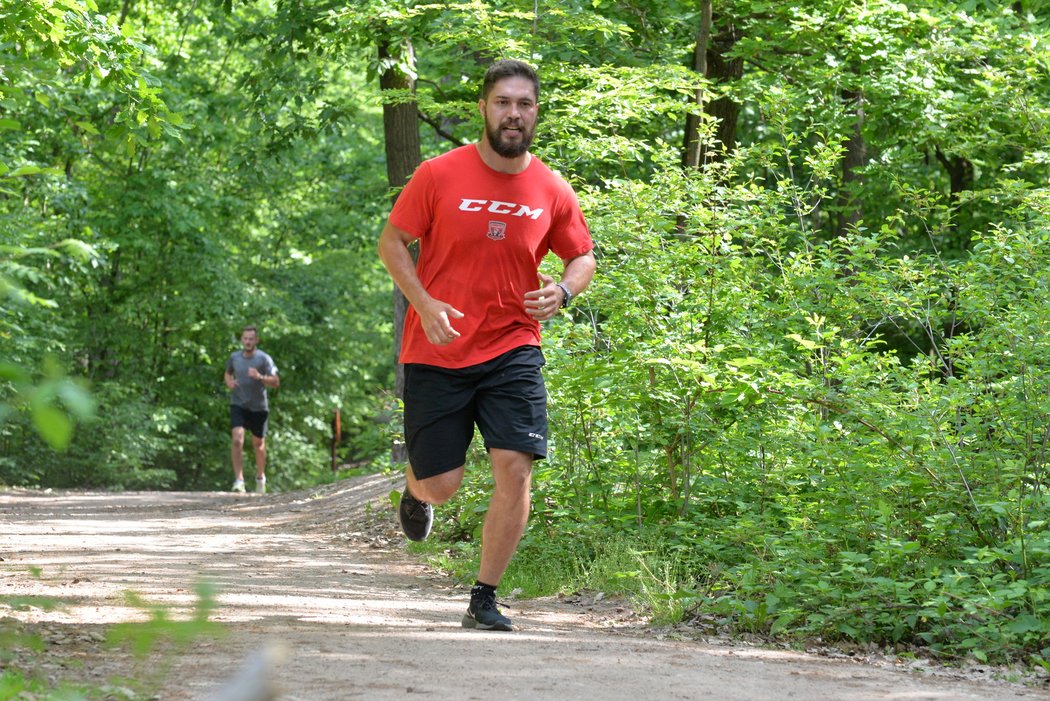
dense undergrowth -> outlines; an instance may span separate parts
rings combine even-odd
[[[736,630],[778,636],[920,647],[940,658],[1049,666],[1050,653],[1050,497],[1046,464],[1050,419],[1046,290],[1050,284],[1050,200],[1045,190],[1023,194],[1008,203],[1007,217],[978,236],[971,254],[951,260],[934,252],[902,252],[889,230],[799,244],[806,234],[789,224],[762,225],[777,203],[745,191],[683,233],[654,229],[633,214],[672,203],[689,212],[688,186],[659,183],[605,200],[604,217],[620,221],[621,239],[603,241],[602,276],[574,314],[546,331],[553,442],[551,457],[535,466],[533,519],[507,581],[537,594],[582,587],[633,593],[664,621],[716,615]],[[448,536],[472,553],[488,494],[481,479],[450,517]]]

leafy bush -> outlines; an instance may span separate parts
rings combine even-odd
[[[799,246],[800,231],[788,216],[793,204],[777,192],[721,188],[717,201],[709,188],[674,173],[644,186],[625,183],[604,194],[591,226],[603,233],[601,275],[573,314],[548,328],[548,374],[555,439],[551,459],[537,471],[537,502],[531,528],[558,532],[565,520],[626,535],[656,528],[664,535],[662,562],[687,561],[656,578],[683,616],[713,610],[743,628],[774,634],[811,635],[868,642],[921,644],[946,655],[972,655],[978,659],[1047,661],[1047,628],[1046,467],[1050,402],[1045,335],[1036,330],[1050,326],[1044,295],[1050,273],[1050,225],[1043,190],[1018,196],[999,224],[975,235],[972,253],[954,261],[933,253],[907,252],[888,229],[876,236],[860,230],[833,240]],[[902,350],[889,345],[897,330],[919,330]],[[700,212],[684,226],[669,227],[674,212]]]

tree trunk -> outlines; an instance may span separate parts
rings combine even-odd
[[[694,49],[692,69],[700,76],[707,77],[708,70],[707,57],[712,18],[712,0],[701,0],[701,11],[700,24]],[[701,144],[699,136],[699,128],[701,117],[695,114],[688,114],[686,120],[684,142],[684,165],[688,168],[698,168],[701,163]],[[703,89],[696,89],[694,97],[695,104],[702,109],[704,106]]]
[[[708,77],[715,83],[723,83],[739,80],[743,74],[743,60],[738,58],[727,59],[726,56],[739,38],[734,24],[730,21],[726,28],[712,39],[708,52]],[[721,145],[719,150],[711,154],[706,147],[701,157],[703,161],[719,161],[735,149],[737,125],[740,105],[728,97],[721,97],[710,102],[705,109],[706,113],[717,121],[716,141]]]
[[[383,115],[388,182],[391,189],[399,191],[407,182],[421,162],[421,151],[418,124],[418,105],[413,101],[399,101],[395,104],[384,102]],[[400,43],[381,39],[378,49],[380,61],[398,57],[398,65],[393,65],[380,75],[380,86],[382,90],[415,91],[415,82],[410,73],[403,70],[401,66],[414,66],[414,56],[412,44],[407,39]],[[404,385],[403,366],[398,362],[401,346],[404,320],[407,310],[407,300],[395,285],[393,300],[395,391],[399,399],[403,397]],[[391,459],[395,463],[407,463],[407,451],[403,442],[395,442],[392,448]]]
[[[839,236],[844,235],[849,227],[854,226],[862,219],[862,212],[859,201],[851,196],[852,184],[862,184],[862,178],[856,171],[866,165],[867,159],[866,142],[862,132],[865,118],[863,93],[846,90],[842,94],[843,102],[853,110],[855,118],[853,129],[845,145],[845,153],[842,165],[842,191],[839,197],[839,212],[837,230]]]
[[[699,136],[701,118],[696,115],[687,115],[683,148],[683,163],[686,167],[697,168],[708,162],[721,159],[735,148],[736,133],[740,105],[725,96],[704,104],[702,90],[696,90],[695,103],[702,107],[703,113],[714,119],[716,126],[715,141],[721,146],[714,149]],[[721,83],[739,79],[743,73],[743,60],[725,58],[738,38],[734,24],[730,21],[724,29],[712,37],[714,22],[711,0],[700,0],[700,23],[693,58],[693,70],[713,83]]]
[[[949,177],[949,202],[953,214],[950,226],[951,231],[957,235],[957,244],[962,251],[969,248],[970,238],[968,234],[962,234],[959,221],[962,205],[960,198],[962,192],[973,188],[975,174],[973,164],[968,159],[958,156],[948,157],[940,148],[936,146],[935,153],[937,160],[945,170]]]

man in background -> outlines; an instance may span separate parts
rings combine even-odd
[[[230,412],[232,432],[231,457],[235,479],[232,488],[234,492],[245,492],[243,468],[243,447],[246,429],[251,433],[256,469],[255,492],[266,493],[266,446],[265,441],[269,411],[267,389],[276,389],[280,384],[277,368],[269,355],[258,348],[258,334],[255,326],[246,326],[242,331],[241,338],[242,350],[232,353],[226,364],[224,380],[230,391]]]

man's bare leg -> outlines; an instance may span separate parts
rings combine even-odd
[[[495,486],[483,527],[481,560],[478,579],[493,586],[498,585],[523,535],[530,509],[532,455],[520,452],[493,448],[490,452]],[[406,487],[415,499],[433,505],[445,503],[456,493],[464,476],[464,467],[421,480],[416,479],[410,467],[406,471]]]
[[[415,541],[423,541],[429,536],[433,522],[433,505],[446,502],[458,489],[462,481],[465,469],[463,466],[447,472],[420,480],[416,478],[410,465],[406,470],[406,487],[399,504],[398,513],[402,529],[408,539]]]
[[[407,490],[418,500],[433,505],[443,504],[449,500],[460,487],[465,473],[465,466],[431,477],[421,480],[417,480],[410,465],[406,470],[405,476]]]
[[[517,548],[527,523],[530,507],[531,465],[533,457],[529,454],[499,449],[489,449],[495,485],[482,531],[481,559],[477,583],[472,587],[470,604],[462,620],[463,627],[487,630],[512,631],[514,627],[510,619],[500,612],[496,598],[496,590]]]
[[[231,434],[231,460],[236,482],[237,481],[243,482],[243,448],[245,429],[242,427],[233,427]]]
[[[498,585],[515,552],[526,527],[530,509],[530,500],[532,456],[526,453],[492,448],[490,452],[495,486],[483,527],[481,557],[478,580],[494,587]]]
[[[252,444],[254,453],[256,469],[256,480],[265,480],[266,454],[266,448],[265,439],[252,435]]]

